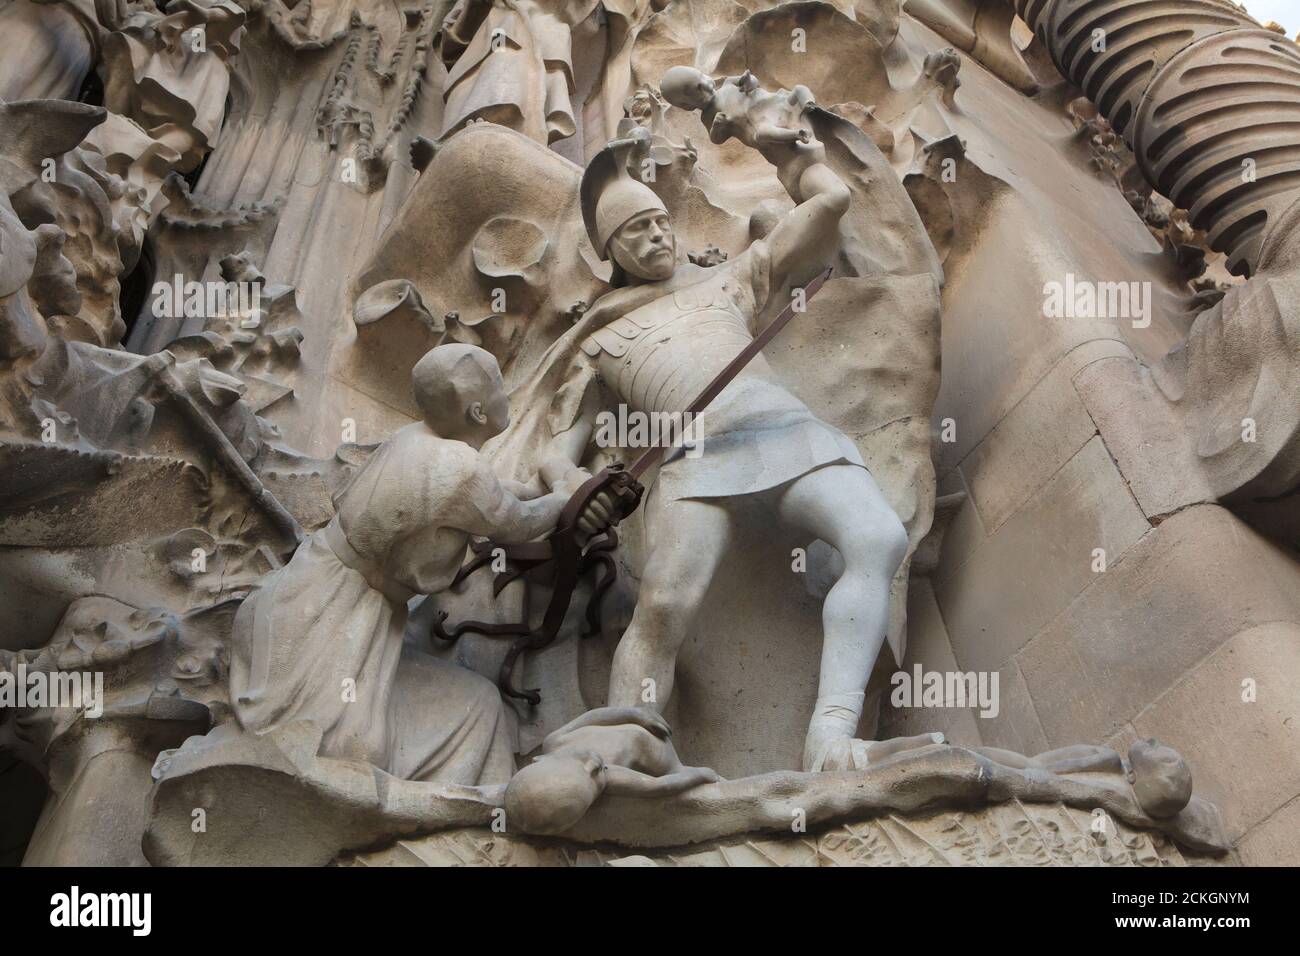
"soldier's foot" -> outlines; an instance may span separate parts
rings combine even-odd
[[[881,741],[869,742],[867,749],[867,757],[870,763],[878,763],[896,754],[912,750],[920,749],[947,742],[944,734],[936,732],[912,736],[894,738]]]
[[[827,769],[827,760],[831,761],[832,769],[845,769],[845,764],[851,761],[850,745],[862,714],[865,696],[862,691],[849,693],[819,694],[808,727],[802,759],[802,768],[806,773]]]
[[[852,760],[850,750],[853,738],[844,735],[824,732],[820,733],[810,730],[806,738],[802,761],[802,771],[807,772],[817,772],[826,770],[852,769],[845,763]]]
[[[946,743],[946,739],[942,733],[932,733],[880,741],[872,741],[840,736],[817,736],[810,733],[806,741],[802,768],[806,772],[863,770],[901,752],[920,749]]]

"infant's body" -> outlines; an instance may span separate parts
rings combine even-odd
[[[1175,817],[1189,802],[1192,795],[1192,777],[1186,762],[1178,752],[1153,738],[1132,742],[1127,759],[1112,748],[1095,745],[1073,745],[1045,752],[1032,757],[993,747],[976,747],[976,751],[999,764],[1019,770],[1064,774],[1096,774],[1091,783],[1134,798],[1143,811],[1153,818]]]
[[[699,110],[712,142],[721,144],[734,137],[757,151],[776,168],[778,179],[796,201],[817,191],[803,178],[833,174],[825,167],[826,149],[813,135],[807,111],[815,105],[811,91],[801,84],[789,91],[768,92],[761,88],[752,73],[726,78],[719,83],[697,70],[687,67],[673,67],[665,73],[659,88],[669,103],[683,109]]]
[[[535,835],[560,833],[577,823],[602,793],[642,796],[668,795],[721,779],[709,768],[683,767],[669,739],[670,729],[658,714],[637,708],[604,708],[589,711],[545,738],[542,755],[516,773],[506,791],[507,822]]]
[[[607,767],[612,766],[622,767],[655,777],[667,775],[680,770],[682,766],[671,743],[643,726],[635,724],[622,724],[617,726],[601,725],[587,725],[570,730],[559,744],[553,744],[548,753],[589,751],[599,755]]]

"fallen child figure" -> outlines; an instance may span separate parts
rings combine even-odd
[[[557,731],[544,743],[544,754],[505,785],[460,786],[443,781],[397,779],[368,765],[321,755],[320,727],[306,720],[259,735],[233,734],[192,738],[156,766],[144,849],[153,865],[207,865],[236,858],[245,865],[326,865],[349,849],[379,846],[423,833],[474,831],[495,834],[503,807],[508,837],[557,836],[572,848],[616,847],[641,852],[736,840],[759,834],[791,834],[792,820],[803,821],[808,833],[885,816],[904,818],[950,812],[983,818],[996,830],[995,806],[1022,820],[1032,806],[1062,805],[1095,817],[1099,810],[1130,828],[1167,833],[1182,850],[1222,856],[1231,846],[1216,808],[1194,794],[1174,816],[1158,816],[1166,808],[1138,795],[1148,777],[1147,757],[1173,771],[1187,764],[1170,748],[1146,742],[1132,788],[1100,747],[1029,757],[1009,752],[924,743],[930,735],[909,738],[919,745],[888,754],[875,750],[868,769],[833,772],[780,771],[722,781],[710,770],[680,766],[660,719],[639,709],[601,708]],[[1042,861],[1090,857],[1102,836],[1085,823],[1080,830],[1056,832],[1053,845],[1038,855]],[[200,804],[209,810],[205,839],[194,840],[191,811]],[[1149,782],[1158,783],[1164,773],[1152,773]]]
[[[1105,786],[1120,794],[1131,794],[1143,811],[1156,820],[1174,817],[1187,806],[1192,796],[1192,776],[1184,758],[1174,749],[1152,738],[1133,741],[1127,759],[1111,748],[1095,745],[1071,745],[1031,757],[998,748],[976,747],[975,752],[1003,766],[1022,771],[1040,771],[1057,775],[1104,774]],[[1094,785],[1101,783],[1093,778]]]
[[[669,796],[703,784],[721,781],[719,774],[708,768],[683,766],[669,738],[672,732],[662,717],[652,711],[623,707],[604,707],[589,711],[545,737],[542,755],[516,773],[508,785],[505,798],[508,825],[528,833],[547,835],[561,833],[577,823],[602,793],[638,796]]]

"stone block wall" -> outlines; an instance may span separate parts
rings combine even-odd
[[[939,494],[967,494],[951,524],[933,577],[912,587],[906,669],[996,672],[1001,696],[997,716],[980,717],[974,708],[884,709],[881,735],[943,730],[957,743],[980,743],[1031,753],[1086,740],[1125,749],[1135,737],[1157,736],[1187,755],[1200,793],[1217,803],[1243,863],[1300,864],[1300,613],[1300,554],[1248,525],[1210,494],[1188,437],[1152,384],[1148,368],[1180,335],[1176,293],[1160,271],[1158,251],[1114,185],[1069,159],[1069,129],[1053,112],[1053,96],[1013,102],[973,63],[963,66],[963,82],[978,87],[958,125],[973,162],[1017,189],[980,223],[982,235],[950,256],[943,322],[943,383],[934,418],[955,425],[956,440],[937,444]],[[1154,291],[1154,321],[1145,329],[1123,321],[1044,318],[1039,291],[1068,272],[1098,281],[1148,281]],[[1006,276],[997,296],[972,291],[995,268]],[[1019,158],[998,141],[1020,143]]]

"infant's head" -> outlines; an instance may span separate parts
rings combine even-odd
[[[510,825],[530,834],[553,835],[569,829],[580,820],[605,788],[605,768],[603,760],[593,752],[584,749],[542,756],[517,772],[509,782],[505,796],[507,819]]]
[[[492,354],[479,347],[465,344],[448,344],[430,350],[413,368],[412,377],[415,399],[426,422],[439,434],[445,437],[462,439],[478,444],[504,430],[509,424],[509,406],[499,365]]]
[[[1192,794],[1192,777],[1186,762],[1177,751],[1153,738],[1133,742],[1129,752],[1129,759],[1133,774],[1133,788],[1141,808],[1152,818],[1165,818],[1175,816],[1188,804]]]
[[[707,108],[713,101],[715,90],[715,84],[709,76],[694,68],[682,66],[676,66],[667,70],[660,82],[660,92],[671,105],[688,110],[701,110]]]

